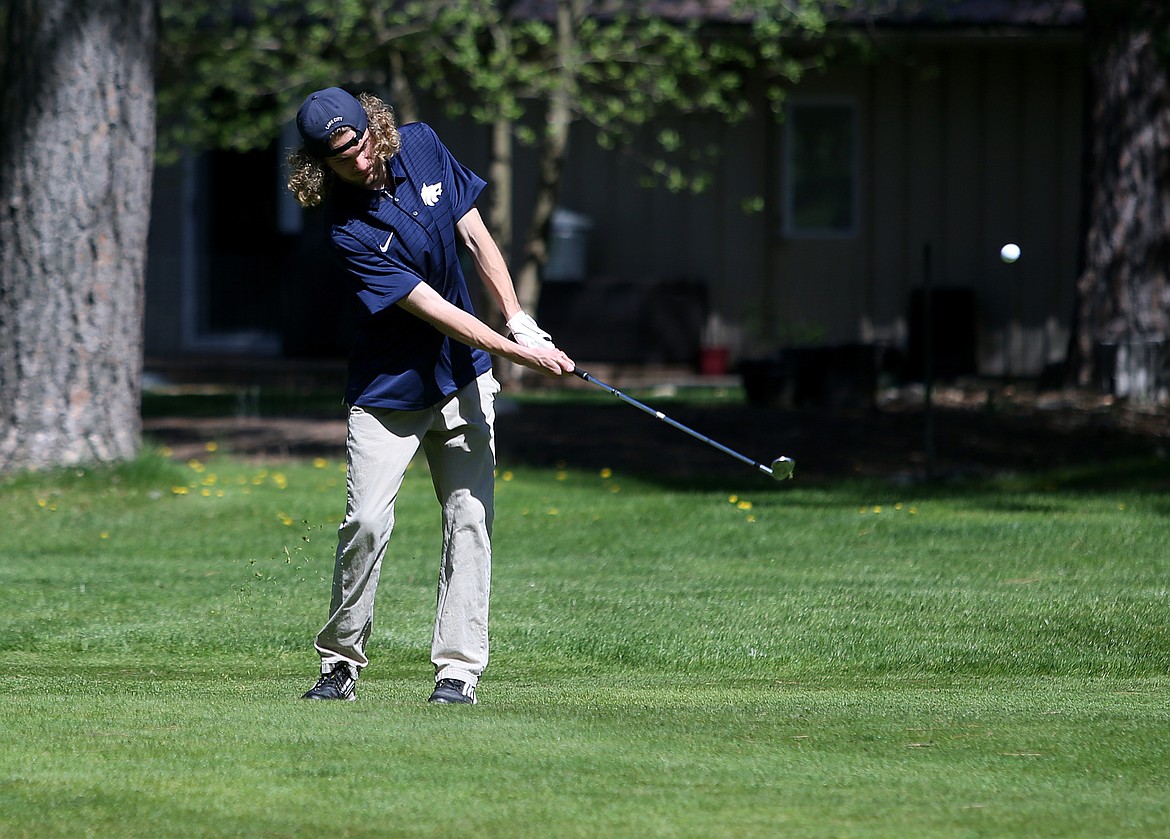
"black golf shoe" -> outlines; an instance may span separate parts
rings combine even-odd
[[[437,682],[435,689],[428,701],[433,704],[477,704],[474,686],[454,679],[442,679]]]
[[[338,663],[329,672],[323,673],[314,687],[304,694],[302,698],[312,700],[334,700],[355,701],[357,677],[346,663]]]

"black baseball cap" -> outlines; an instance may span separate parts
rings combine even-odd
[[[355,132],[354,145],[361,139],[368,127],[368,118],[363,106],[354,96],[337,87],[330,87],[313,93],[308,96],[297,113],[296,123],[306,151],[314,156],[322,158],[336,156],[349,147],[331,148],[328,139],[338,128],[349,127]]]

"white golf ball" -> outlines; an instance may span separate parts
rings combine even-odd
[[[1015,262],[1020,258],[1021,250],[1019,246],[1013,243],[1008,243],[1003,246],[1000,251],[1000,256],[1003,262],[1010,264]]]

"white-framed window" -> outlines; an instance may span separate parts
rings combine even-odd
[[[859,220],[859,156],[860,134],[857,103],[849,99],[795,99],[788,104],[784,132],[783,197],[783,233],[791,237],[849,237],[857,234]]]

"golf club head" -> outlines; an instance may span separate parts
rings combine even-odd
[[[771,465],[771,477],[778,481],[792,478],[795,467],[795,461],[788,457],[783,456],[774,460]]]

